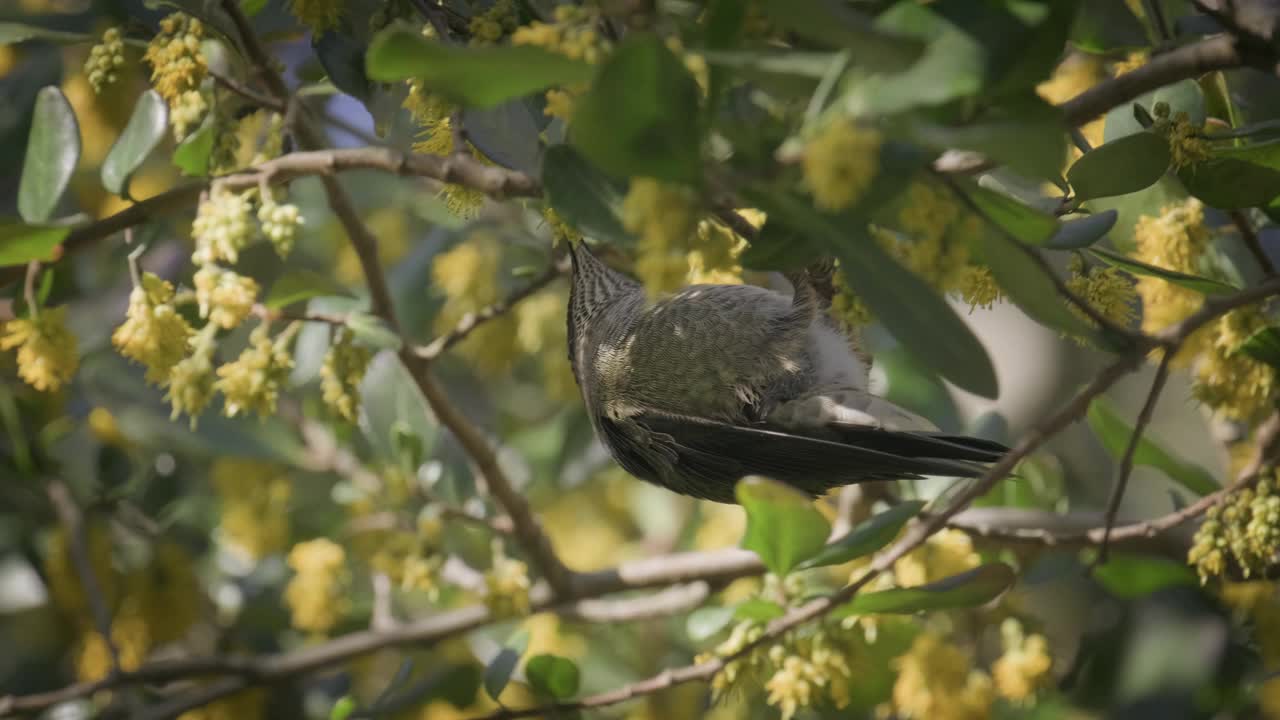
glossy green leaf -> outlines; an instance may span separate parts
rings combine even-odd
[[[1243,353],[1254,359],[1280,369],[1280,328],[1272,327],[1265,327],[1248,338],[1236,351]]]
[[[22,23],[8,22],[0,22],[0,46],[10,45],[33,39],[45,40],[62,44],[70,44],[86,42],[92,39],[91,35],[83,33],[67,32]]]
[[[803,51],[713,51],[705,54],[706,61],[712,66],[730,69],[747,77],[774,75],[789,78],[803,78],[814,81],[821,79],[828,71],[832,63],[838,57],[837,53]]]
[[[923,508],[926,503],[919,501],[905,501],[870,518],[839,539],[825,546],[818,554],[804,562],[801,567],[807,568],[841,564],[876,552],[891,542],[905,524]]]
[[[1079,200],[1127,194],[1141,190],[1154,184],[1167,170],[1171,159],[1168,141],[1152,132],[1139,132],[1104,144],[1086,153],[1067,170],[1067,178]]]
[[[969,183],[965,191],[979,212],[1007,234],[1028,245],[1037,246],[1045,245],[1058,231],[1060,223],[1053,217],[1028,206],[1017,200],[1002,193],[980,186],[975,183]]]
[[[1135,449],[1133,460],[1135,466],[1146,466],[1158,469],[1182,486],[1199,496],[1203,496],[1220,488],[1213,475],[1199,465],[1181,460],[1152,440],[1145,432]],[[1087,415],[1089,425],[1112,457],[1118,459],[1122,457],[1133,431],[1132,426],[1120,417],[1111,402],[1104,397],[1097,397],[1090,405]]]
[[[570,85],[586,82],[592,78],[592,66],[533,46],[471,47],[445,44],[422,36],[417,30],[401,25],[387,28],[374,37],[366,54],[365,68],[369,78],[381,82],[392,82],[417,78],[427,90],[463,105],[477,107],[492,107],[511,99],[531,94],[558,85]]]
[[[525,665],[525,675],[535,692],[560,700],[571,698],[577,693],[580,685],[580,672],[578,666],[570,659],[550,654],[539,654],[531,658]]]
[[[1177,174],[1189,193],[1213,207],[1226,210],[1268,205],[1280,195],[1280,169],[1248,161],[1236,156],[1222,156],[1181,168]]]
[[[36,99],[18,193],[17,204],[20,216],[29,223],[42,223],[50,218],[68,184],[80,157],[81,145],[78,123],[72,107],[59,87],[49,86],[40,90]]]
[[[624,190],[594,167],[573,148],[562,144],[548,149],[543,160],[542,181],[548,200],[557,213],[573,227],[590,237],[616,243],[629,243],[632,239],[623,226],[619,217]]]
[[[45,262],[56,259],[58,246],[70,232],[70,228],[61,226],[29,225],[11,222],[0,222],[0,267],[24,265],[33,260]]]
[[[501,650],[489,663],[486,667],[483,676],[483,687],[490,698],[497,700],[500,695],[507,685],[528,645],[529,635],[527,631],[522,630],[515,633]]]
[[[175,149],[171,161],[185,175],[191,177],[204,177],[208,175],[212,154],[217,136],[216,113],[208,113],[199,127],[185,138]]]
[[[1200,584],[1197,575],[1186,563],[1164,557],[1123,553],[1113,553],[1108,556],[1106,563],[1095,567],[1093,577],[1112,594],[1122,599],[1133,599],[1145,597],[1155,592],[1172,587],[1196,587]]]
[[[993,366],[984,348],[953,308],[922,280],[896,262],[872,240],[859,219],[840,223],[835,219],[818,213],[804,202],[783,193],[744,188],[744,194],[756,206],[768,213],[770,223],[777,223],[822,245],[840,260],[843,272],[875,316],[897,340],[922,362],[958,386],[985,397],[996,397],[998,386]]]
[[[128,182],[133,173],[142,165],[153,150],[163,139],[167,128],[168,114],[167,104],[156,90],[148,90],[139,97],[128,123],[108,152],[101,166],[101,181],[107,190],[118,195],[127,195]]]
[[[1091,246],[1106,236],[1115,225],[1118,218],[1118,212],[1113,209],[1090,214],[1082,217],[1062,221],[1057,231],[1045,244],[1046,248],[1057,250],[1081,249]]]
[[[698,115],[700,90],[684,65],[657,35],[643,33],[628,36],[604,63],[587,93],[576,101],[569,141],[600,169],[616,177],[644,176],[674,182],[697,184],[701,177],[702,164]]]
[[[777,603],[758,597],[746,600],[738,604],[734,609],[733,615],[735,619],[759,622],[768,622],[781,617],[785,614],[785,609]]]
[[[327,275],[323,275],[311,270],[299,269],[286,272],[277,278],[263,302],[269,309],[279,309],[294,303],[315,297],[328,296],[352,296],[348,289]]]
[[[1207,295],[1228,295],[1237,292],[1241,289],[1214,279],[1181,273],[1146,264],[1123,255],[1099,248],[1090,248],[1090,252],[1105,262],[1133,274],[1157,277],[1179,286]]]
[[[355,37],[340,29],[334,29],[318,34],[313,33],[311,42],[313,52],[323,68],[328,78],[338,89],[367,104],[373,94],[373,87],[366,73],[365,65],[366,45]]]
[[[391,329],[383,319],[366,313],[356,312],[347,316],[345,323],[346,327],[352,332],[354,339],[357,343],[375,350],[387,350],[398,351],[403,344],[402,338]]]
[[[1002,563],[992,563],[925,585],[908,588],[898,588],[872,593],[858,594],[852,601],[833,611],[833,617],[842,618],[857,615],[882,614],[911,614],[917,612],[977,607],[993,600],[1015,583],[1016,576],[1012,568]]]
[[[815,507],[810,497],[782,483],[761,477],[748,477],[737,483],[736,496],[747,513],[747,524],[742,543],[743,547],[756,553],[770,571],[779,576],[784,576],[799,564],[821,550],[830,532],[830,525],[826,519]]]
[[[735,608],[731,606],[706,606],[693,611],[686,620],[686,633],[690,639],[696,642],[702,642],[712,637],[729,625],[735,616]]]

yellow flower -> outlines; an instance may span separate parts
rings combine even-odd
[[[1002,623],[1001,631],[1004,653],[992,666],[992,674],[997,691],[1002,697],[1015,702],[1024,702],[1032,699],[1038,688],[1042,687],[1049,678],[1049,672],[1052,666],[1052,658],[1048,653],[1047,640],[1040,634],[1026,635],[1017,619],[1009,618]]]
[[[320,371],[322,396],[324,403],[336,414],[348,422],[355,422],[360,402],[359,385],[371,360],[372,354],[369,349],[354,344],[352,332],[344,327],[339,330],[337,336],[325,357]]]
[[[990,309],[1001,296],[1001,291],[988,267],[970,264],[965,268],[958,290],[963,300],[970,305],[970,312],[978,307]]]
[[[125,671],[137,670],[151,651],[153,642],[148,624],[135,603],[125,603],[112,620],[110,628],[112,643],[118,653],[120,668]],[[82,638],[75,662],[77,678],[83,682],[97,681],[105,677],[112,669],[110,651],[104,638],[95,630],[90,630]]]
[[[563,291],[545,290],[520,302],[514,309],[516,320],[516,341],[521,352],[538,358],[541,366],[544,390],[549,397],[567,400],[576,397],[577,388],[567,354],[564,349],[567,345],[567,329],[565,315],[567,304],[567,293]]]
[[[177,313],[172,303],[174,290],[171,284],[150,273],[143,273],[139,286],[132,290],[125,320],[113,333],[112,341],[122,355],[147,367],[146,380],[159,385],[167,381],[171,369],[187,355],[188,341],[194,332],[183,317]]]
[[[872,318],[869,309],[849,284],[847,278],[837,262],[837,266],[833,276],[834,294],[830,311],[831,316],[838,322],[844,331],[852,336],[860,332],[862,327],[870,323]]]
[[[447,157],[455,152],[455,140],[450,117],[445,117],[424,127],[425,138],[414,144],[413,149],[417,152]],[[486,198],[484,193],[465,186],[453,183],[443,183],[441,193],[449,210],[460,217],[469,219],[477,215]],[[468,143],[466,150],[475,156],[482,164],[493,165],[476,148]]]
[[[445,294],[446,300],[433,325],[438,334],[449,332],[465,317],[497,301],[499,297],[499,271],[501,263],[501,247],[499,239],[489,230],[480,230],[471,233],[465,240],[449,250],[436,256],[432,268],[433,284]],[[457,345],[456,351],[473,362],[483,372],[491,374],[507,370],[516,356],[517,347],[514,320],[509,314],[482,324]]]
[[[714,220],[703,220],[698,225],[693,248],[688,252],[687,261],[689,268],[687,278],[688,284],[742,284],[742,270],[738,260],[748,243],[728,228]]]
[[[989,677],[971,667],[971,661],[959,648],[946,642],[931,631],[924,631],[916,637],[908,653],[892,662],[899,672],[892,691],[892,705],[900,717],[936,720],[977,720],[989,717],[995,694]]]
[[[1131,277],[1114,267],[1088,268],[1079,255],[1073,255],[1069,267],[1070,276],[1065,284],[1070,291],[1102,315],[1122,327],[1127,327],[1133,320],[1136,314],[1134,303],[1137,293]],[[1075,304],[1069,304],[1070,309],[1089,324],[1093,323]],[[1078,344],[1085,344],[1084,338],[1072,337]]]
[[[1256,331],[1266,326],[1266,319],[1257,309],[1245,308],[1231,311],[1217,320],[1207,331],[1210,341],[1196,367],[1193,391],[1194,396],[1225,417],[1245,422],[1256,421],[1273,408],[1277,397],[1276,372],[1274,368],[1236,350]]]
[[[525,616],[530,612],[530,603],[529,592],[531,585],[527,566],[524,562],[507,557],[501,546],[501,541],[495,539],[492,545],[493,559],[491,568],[484,574],[485,590],[484,601],[493,616],[500,618]]]
[[[123,39],[119,28],[111,27],[104,32],[101,42],[91,48],[89,57],[84,64],[84,71],[95,92],[100,93],[109,85],[117,82],[119,70],[125,63]]]
[[[1208,141],[1200,136],[1203,132],[1203,125],[1192,125],[1186,112],[1181,112],[1171,120],[1167,117],[1168,109],[1167,105],[1157,104],[1157,111],[1163,110],[1162,116],[1158,116],[1153,130],[1167,139],[1170,147],[1173,168],[1177,169],[1206,161],[1211,155]]]
[[[190,417],[191,428],[196,426],[198,417],[208,405],[214,394],[214,371],[212,361],[214,346],[213,339],[218,327],[210,323],[195,337],[193,352],[171,368],[167,381],[167,392],[165,397],[171,404],[171,419],[176,420],[180,414],[185,413]]]
[[[342,547],[324,537],[295,544],[288,556],[288,565],[296,572],[285,588],[284,601],[290,610],[292,626],[307,633],[322,634],[327,632],[341,620],[350,604],[345,593],[348,581],[345,565],[345,553]]]
[[[313,33],[318,35],[329,29],[338,27],[344,4],[341,0],[290,0],[289,7],[291,13],[301,22],[309,27]]]
[[[765,681],[763,675],[770,667],[769,648],[757,646],[745,655],[727,663],[722,670],[713,677],[711,682],[712,698],[717,701],[736,687],[757,687]],[[716,647],[713,652],[700,654],[695,658],[695,662],[703,662],[716,656],[725,657],[736,654],[748,644],[758,641],[764,631],[764,625],[748,620],[737,622],[732,628],[727,638]]]
[[[570,58],[592,64],[600,62],[610,49],[610,44],[596,29],[600,15],[596,8],[588,6],[559,5],[555,7],[554,23],[533,22],[528,25],[516,28],[511,37],[512,45],[531,45],[562,54]]]
[[[59,610],[80,623],[89,624],[91,620],[90,608],[81,581],[81,577],[72,558],[69,539],[65,530],[61,528],[52,536],[44,560],[44,569],[53,603]],[[85,538],[90,564],[99,590],[107,602],[114,605],[120,594],[121,578],[113,563],[113,544],[108,524],[90,517],[85,524]]]
[[[1131,51],[1124,59],[1116,62],[1112,66],[1112,71],[1114,76],[1118,77],[1133,71],[1146,64],[1149,58],[1149,52],[1145,50]]]
[[[176,140],[182,141],[191,129],[198,125],[208,108],[208,103],[201,93],[200,88],[207,75],[207,62],[200,45],[205,33],[202,23],[197,19],[182,13],[173,13],[160,22],[160,31],[149,43],[143,59],[152,67],[152,85],[167,102],[170,112],[169,118]]]
[[[278,203],[274,197],[268,196],[261,204],[257,214],[262,232],[282,259],[287,258],[295,242],[299,227],[306,223],[301,215],[298,207],[290,203]]]
[[[12,319],[3,325],[4,334],[0,338],[0,350],[10,350],[17,348],[17,361],[19,377],[39,391],[55,391],[72,380],[78,367],[77,339],[66,326],[66,306],[41,309],[36,317]]]
[[[425,592],[434,596],[439,588],[438,573],[444,559],[421,534],[395,530],[379,541],[378,548],[370,560],[370,565],[378,571],[385,574],[400,590]]]
[[[688,253],[690,238],[697,223],[697,205],[695,197],[691,191],[680,186],[667,184],[651,178],[633,178],[622,208],[622,221],[627,230],[639,235],[635,270],[652,298],[682,286],[688,273]]]
[[[1141,216],[1135,227],[1135,258],[1148,264],[1184,273],[1198,273],[1197,265],[1209,242],[1209,232],[1203,223],[1203,207],[1199,199],[1189,198],[1183,202],[1163,207],[1159,216]],[[1203,298],[1197,293],[1150,276],[1138,278],[1136,289],[1143,302],[1143,315],[1142,328],[1144,332],[1154,333],[1182,320],[1200,308]]]
[[[490,45],[499,41],[505,34],[515,30],[518,23],[518,8],[513,0],[496,0],[488,10],[472,17],[469,22],[469,30],[471,34],[470,44],[474,46]]]
[[[838,211],[852,206],[863,195],[879,171],[879,151],[882,140],[881,134],[873,128],[861,126],[852,119],[843,118],[829,123],[806,142],[803,152],[802,167],[805,185],[813,195],[816,206],[825,210]]]
[[[289,507],[292,487],[285,468],[255,459],[222,458],[215,461],[210,471],[210,482],[219,498],[221,506],[218,528],[219,541],[252,562],[283,549],[288,539],[289,529]]]
[[[224,411],[227,417],[234,417],[242,411],[249,411],[265,417],[275,412],[279,389],[287,378],[293,362],[289,354],[279,343],[273,343],[266,323],[257,326],[250,335],[249,345],[236,360],[218,368],[215,388],[225,396]]]
[[[1068,55],[1055,69],[1051,77],[1037,86],[1037,93],[1048,102],[1059,105],[1075,97],[1104,79],[1105,73],[1101,60],[1087,53],[1077,52]],[[1095,147],[1103,143],[1105,121],[1102,117],[1088,122],[1079,129],[1091,146]],[[1082,153],[1072,145],[1068,152],[1071,157],[1077,157]]]
[[[777,669],[765,684],[768,704],[778,706],[783,720],[790,720],[799,709],[811,706],[818,692],[823,692],[838,709],[848,705],[850,670],[847,658],[841,650],[832,646],[823,630],[819,630],[811,636],[799,639],[788,649],[780,645],[770,648],[769,654]]]
[[[211,323],[224,329],[232,329],[239,325],[250,313],[260,288],[256,281],[250,278],[212,264],[202,266],[195,274],[193,280],[201,317],[208,318]]]
[[[930,537],[926,543],[897,561],[894,566],[894,575],[899,585],[905,587],[927,584],[977,567],[982,560],[974,550],[971,539],[964,531],[946,529]]]
[[[192,225],[192,236],[197,244],[191,260],[198,265],[206,265],[219,261],[234,263],[238,261],[238,254],[252,239],[254,230],[251,218],[251,205],[249,194],[256,191],[233,192],[216,185],[211,193],[199,203],[196,217]]]

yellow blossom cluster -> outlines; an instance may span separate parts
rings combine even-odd
[[[1135,248],[1132,254],[1139,261],[1162,268],[1196,275],[1199,261],[1209,243],[1209,232],[1204,225],[1203,206],[1198,199],[1189,198],[1184,201],[1164,207],[1158,216],[1142,215],[1138,221],[1134,231]],[[1174,285],[1156,277],[1143,276],[1138,278],[1136,289],[1143,302],[1142,330],[1146,333],[1154,333],[1182,320],[1198,309],[1202,303],[1202,297],[1196,292]]]
[[[173,285],[150,273],[144,273],[131,293],[125,321],[113,333],[112,342],[122,355],[147,367],[146,379],[155,384],[164,384],[168,379],[170,372],[187,354],[188,342],[194,331],[173,305],[174,291]]]
[[[199,202],[195,219],[192,225],[192,235],[197,246],[191,258],[196,265],[204,265],[219,261],[236,263],[240,252],[252,239],[254,230],[251,218],[252,203],[247,192],[237,193],[216,184],[211,192]]]
[[[564,4],[555,7],[553,23],[534,22],[517,28],[510,38],[513,45],[529,45],[539,47],[591,64],[597,64],[607,55],[611,48],[610,44],[596,29],[599,20],[598,11],[591,7]],[[567,121],[571,119],[574,101],[588,89],[586,84],[547,90],[544,114]]]
[[[1096,56],[1081,52],[1076,52],[1067,55],[1055,69],[1051,77],[1038,85],[1036,90],[1040,97],[1048,102],[1059,105],[1077,96],[1105,78],[1105,70],[1101,60]],[[1105,120],[1099,117],[1080,127],[1081,133],[1091,146],[1095,147],[1103,143]],[[1067,153],[1072,159],[1081,155],[1080,150],[1073,145]]]
[[[115,83],[118,79],[119,70],[125,63],[123,38],[119,28],[111,27],[104,32],[101,42],[93,46],[84,66],[84,71],[94,91],[100,93],[108,86]]]
[[[531,608],[529,594],[531,583],[527,566],[524,562],[508,557],[502,548],[501,541],[495,539],[492,544],[492,565],[484,574],[484,603],[494,617],[521,617],[527,615]]]
[[[1052,663],[1046,638],[1039,634],[1026,634],[1020,622],[1014,618],[1008,618],[1000,625],[1003,653],[992,665],[991,672],[997,692],[1005,699],[1018,703],[1028,703],[1033,701],[1035,694],[1049,680]]]
[[[990,717],[995,695],[991,677],[973,668],[971,659],[958,647],[948,642],[933,631],[926,630],[916,637],[907,653],[897,658],[893,663],[898,673],[891,695],[892,708],[901,718],[939,720],[978,720]]]
[[[739,262],[740,257],[747,247],[747,242],[718,221],[707,219],[699,222],[690,251],[687,256],[688,267],[687,280],[689,284],[741,284],[743,270]]]
[[[286,380],[293,365],[292,358],[285,348],[292,337],[293,332],[287,331],[274,341],[270,336],[268,326],[264,323],[254,328],[249,338],[249,346],[245,348],[237,359],[218,368],[215,388],[225,396],[225,414],[231,418],[243,411],[253,412],[261,416],[269,416],[275,412],[279,389]]]
[[[520,302],[514,309],[516,347],[520,352],[537,358],[540,365],[543,391],[551,398],[568,401],[577,396],[577,386],[565,348],[568,344],[566,319],[567,290],[545,290]]]
[[[370,565],[376,570],[386,575],[396,587],[402,590],[424,592],[433,598],[439,590],[439,573],[444,557],[435,546],[435,541],[422,532],[395,531],[379,539],[377,549],[370,560]]]
[[[204,32],[203,24],[197,19],[182,13],[173,13],[160,21],[160,31],[148,45],[144,58],[152,68],[151,78],[153,86],[168,104],[170,113],[169,120],[176,139],[181,142],[202,120],[209,104],[200,89],[208,73],[207,61],[201,48]]]
[[[257,215],[262,232],[282,259],[287,259],[294,245],[299,227],[306,222],[296,205],[289,203],[280,203],[269,193],[261,202]]]
[[[1195,536],[1193,545],[1188,555],[1188,562],[1197,568],[1202,582],[1223,574],[1233,562],[1246,577],[1263,572],[1271,565],[1280,549],[1280,493],[1276,490],[1279,478],[1274,470],[1266,474],[1251,488],[1246,487],[1227,496],[1209,510]]]
[[[289,0],[289,10],[297,19],[317,35],[339,26],[343,12],[344,0]]]
[[[445,157],[455,153],[455,135],[450,117],[444,117],[431,124],[424,126],[424,139],[414,144],[413,149],[417,152]],[[454,183],[444,183],[441,192],[450,211],[459,217],[467,219],[475,218],[487,197],[478,190]],[[493,164],[468,142],[465,149],[485,164]]]
[[[77,337],[66,327],[67,306],[33,310],[30,317],[12,319],[3,324],[0,336],[0,350],[17,350],[17,363],[19,376],[38,391],[56,391],[72,379],[79,365]]]
[[[737,687],[746,686],[756,686],[763,682],[769,673],[769,650],[765,647],[757,646],[743,656],[728,662],[711,680],[712,696],[717,701]],[[735,624],[731,629],[727,638],[716,646],[712,652],[699,654],[694,660],[699,663],[705,662],[715,657],[728,657],[736,654],[749,644],[757,641],[763,635],[765,627],[762,623],[750,620],[744,620]]]
[[[689,269],[688,255],[691,239],[697,225],[698,205],[696,195],[693,191],[682,186],[665,183],[651,178],[633,178],[622,207],[622,222],[627,230],[639,236],[635,271],[652,299],[684,285]]]
[[[1103,316],[1122,327],[1126,327],[1132,323],[1136,315],[1135,302],[1137,294],[1131,277],[1114,267],[1088,267],[1079,254],[1072,256],[1069,266],[1070,275],[1066,282],[1066,288]],[[1088,323],[1092,323],[1085,313],[1073,304],[1069,304],[1071,310]],[[1086,343],[1084,339],[1073,336],[1073,340],[1082,345]]]
[[[258,283],[254,280],[213,264],[207,264],[200,267],[193,278],[200,315],[214,325],[226,329],[236,328],[250,313],[259,291]]]
[[[353,333],[345,327],[339,329],[325,357],[320,371],[322,399],[326,406],[339,417],[348,422],[356,422],[360,403],[359,385],[373,356],[370,350],[353,342]]]
[[[849,687],[852,680],[848,659],[843,649],[834,644],[825,630],[819,629],[813,633],[785,644],[775,645],[768,650],[769,660],[776,669],[766,682],[767,702],[779,708],[783,720],[790,720],[801,709],[812,706],[819,693],[838,709],[849,704]]]
[[[802,157],[803,182],[813,196],[816,207],[830,211],[839,211],[853,206],[866,191],[879,171],[879,155],[882,137],[879,131],[849,118],[841,118],[827,123],[805,142]]]
[[[514,0],[495,0],[492,6],[487,10],[472,17],[469,23],[470,44],[474,46],[492,45],[515,30],[519,24],[519,8]]]
[[[1258,308],[1242,308],[1226,313],[1200,333],[1206,337],[1206,347],[1196,363],[1192,390],[1195,397],[1224,417],[1243,422],[1254,422],[1274,408],[1277,395],[1276,370],[1269,365],[1237,351],[1253,333],[1267,326],[1266,318]]]
[[[861,328],[869,323],[872,318],[870,311],[862,300],[853,289],[837,261],[836,267],[833,276],[833,285],[834,293],[830,310],[831,315],[845,332],[851,336],[861,332]]]
[[[1151,129],[1169,142],[1173,168],[1178,169],[1203,162],[1211,156],[1208,141],[1202,137],[1204,129],[1202,125],[1192,124],[1186,112],[1180,112],[1171,118],[1169,104],[1160,101],[1154,107],[1155,123]]]
[[[424,128],[430,128],[436,123],[448,117],[450,113],[454,110],[454,106],[439,96],[427,91],[423,82],[419,79],[409,79],[407,83],[408,92],[402,106],[409,111],[415,123]],[[434,39],[438,36],[434,27],[428,23],[421,28],[421,35],[427,38]]]
[[[475,231],[452,248],[436,256],[431,269],[433,283],[447,298],[434,323],[436,334],[450,332],[462,318],[494,303],[499,299],[499,274],[501,266],[501,246],[497,237],[487,228]],[[515,358],[517,337],[513,317],[505,315],[477,327],[455,348],[457,352],[475,364],[482,373],[495,373],[507,370]]]
[[[928,541],[897,561],[894,566],[894,577],[899,586],[908,587],[926,584],[970,570],[981,563],[981,558],[974,549],[970,537],[962,531],[947,529],[931,536]]]
[[[348,608],[347,587],[349,580],[345,566],[346,558],[342,547],[324,537],[295,544],[288,554],[288,565],[295,573],[284,590],[284,602],[290,609],[293,628],[312,634],[324,634],[333,628],[342,618]]]
[[[1147,63],[1149,59],[1149,52],[1145,50],[1131,51],[1124,59],[1114,62],[1111,68],[1113,75],[1116,77],[1126,74],[1141,67]]]
[[[171,418],[176,420],[179,414],[189,415],[192,428],[196,426],[198,417],[212,399],[214,392],[213,354],[215,349],[214,340],[218,326],[209,322],[191,341],[192,353],[173,366],[168,375],[166,399],[171,403]]]
[[[284,549],[288,540],[290,523],[289,515],[292,485],[285,469],[275,464],[252,459],[232,458],[218,458],[210,469],[209,479],[221,503],[217,534],[220,542],[235,553],[252,561],[256,561]]]

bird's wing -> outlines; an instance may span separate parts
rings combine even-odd
[[[730,488],[735,481],[747,475],[766,475],[816,495],[834,487],[865,481],[903,479],[917,479],[922,476],[978,477],[985,469],[965,456],[959,445],[911,433],[877,430],[874,443],[862,443],[858,437],[838,442],[769,427],[736,425],[705,419],[646,412],[627,418],[654,434],[666,452],[674,453],[679,468],[684,472]],[[927,444],[931,453],[920,455],[912,451]]]

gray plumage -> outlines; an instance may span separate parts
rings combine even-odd
[[[635,476],[683,494],[724,502],[734,502],[734,484],[745,475],[767,475],[815,496],[833,487],[861,481],[916,478],[926,475],[974,477],[1006,450],[1002,445],[979,439],[938,433],[929,422],[869,393],[867,363],[825,316],[810,285],[799,281],[792,296],[749,285],[694,285],[651,303],[639,282],[611,269],[580,244],[571,247],[573,268],[568,318],[569,353],[572,367],[597,435],[622,467]]]

